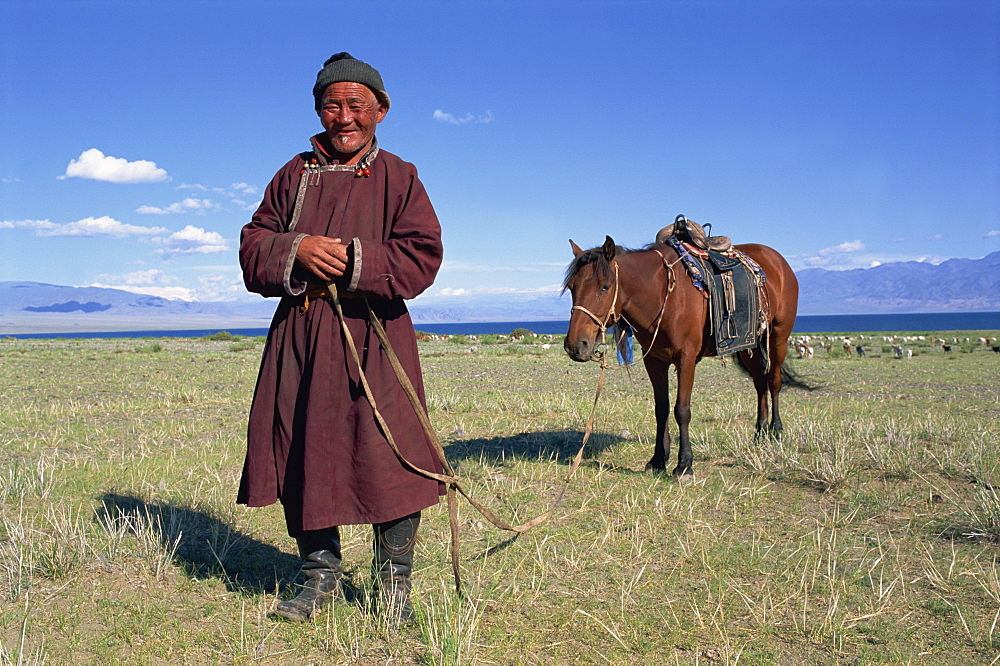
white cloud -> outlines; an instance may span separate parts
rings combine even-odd
[[[259,206],[261,202],[249,203],[240,199],[232,199],[231,203],[242,210],[249,211],[255,211]]]
[[[837,245],[821,249],[815,255],[800,255],[793,257],[787,257],[794,270],[805,268],[820,267],[832,270],[843,270],[854,268],[871,266],[871,261],[879,261],[883,259],[874,257],[870,254],[857,254],[866,248],[860,240],[847,241]]]
[[[139,207],[136,212],[140,214],[175,214],[189,212],[202,212],[216,207],[210,200],[206,199],[185,198],[181,201],[162,208],[156,206],[144,205]]]
[[[227,241],[217,232],[210,232],[198,227],[189,225],[161,240],[167,247],[159,252],[166,257],[187,254],[208,254],[225,252],[229,249]]]
[[[444,287],[424,293],[429,300],[438,297],[465,297],[494,295],[521,296],[558,295],[562,289],[561,285],[552,284],[536,287],[498,287],[488,286],[465,288]],[[418,298],[424,298],[423,294]]]
[[[241,272],[225,266],[228,272],[216,272],[203,274],[198,277],[200,286],[198,294],[200,300],[216,300],[231,301],[247,294]]]
[[[229,199],[231,204],[242,210],[248,211],[252,211],[256,210],[260,203],[259,191],[257,187],[248,184],[243,182],[234,183],[227,187],[216,187],[212,188],[213,192]],[[254,197],[253,201],[248,203],[245,197]]]
[[[126,224],[107,216],[97,218],[89,217],[73,222],[62,224],[57,224],[47,220],[34,220],[30,219],[14,221],[0,221],[0,229],[25,229],[33,231],[35,236],[48,237],[104,237],[121,238],[139,236],[151,236],[167,233],[168,229],[161,227],[149,227]]]
[[[107,216],[96,218],[91,217],[64,224],[55,224],[48,221],[37,221],[34,231],[36,236],[55,237],[103,237],[122,238],[136,236],[148,236],[166,233],[168,229],[161,227],[147,227],[127,224]]]
[[[865,249],[865,245],[859,240],[855,240],[853,241],[848,241],[832,247],[825,248],[819,251],[819,255],[826,256],[833,254],[840,254],[857,252]]]
[[[0,221],[0,229],[26,229],[38,231],[39,230],[50,229],[59,226],[49,220],[40,220],[27,219],[14,221],[8,220],[4,220]]]
[[[464,116],[459,117],[438,109],[433,112],[434,119],[447,124],[456,125],[462,125],[472,123],[491,123],[494,119],[492,112],[488,111],[484,114],[476,114],[468,113]]]
[[[142,183],[159,182],[168,179],[167,171],[157,167],[154,162],[143,160],[129,162],[125,159],[106,156],[99,150],[93,148],[83,152],[77,159],[71,160],[64,175],[59,179],[74,178],[82,178],[117,183]]]
[[[863,268],[873,268],[884,264],[904,262],[922,262],[936,265],[948,259],[948,257],[933,255],[922,255],[879,253],[869,251],[867,252],[848,252],[807,255],[799,255],[786,257],[794,270],[798,271],[807,268],[822,268],[836,271]]]
[[[246,183],[241,182],[239,183],[234,183],[227,187],[212,187],[213,192],[225,195],[229,197],[233,197],[247,195],[254,195],[258,193],[258,188]]]
[[[235,183],[230,186],[231,191],[240,192],[246,195],[256,195],[259,191],[257,187],[242,182],[240,183]]]
[[[240,270],[232,265],[223,265],[219,267],[205,266],[194,267],[195,271],[212,270],[211,272],[197,274],[197,285],[181,286],[181,281],[178,276],[159,269],[140,270],[124,274],[104,274],[96,276],[95,281],[84,286],[91,286],[117,289],[134,293],[188,301],[232,301],[247,300],[259,303],[259,297],[246,292]]]
[[[119,289],[133,293],[156,296],[173,300],[197,301],[195,290],[177,285],[177,277],[158,269],[149,269],[118,275],[104,274],[98,275],[95,281],[85,286]]]
[[[134,285],[95,282],[84,286],[108,288],[117,289],[134,293],[155,296],[172,300],[178,300],[193,301],[197,300],[195,294],[194,290],[178,286],[166,286]]]
[[[136,286],[161,285],[170,285],[177,282],[177,278],[159,269],[148,269],[150,270],[137,271],[120,276],[108,275],[99,275],[96,279],[123,285]]]
[[[996,237],[1000,237],[1000,230],[992,230],[988,232],[987,232],[985,236],[985,237],[989,238]]]

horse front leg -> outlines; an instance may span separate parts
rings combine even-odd
[[[691,399],[694,381],[696,361],[689,358],[680,360],[677,366],[678,372],[678,385],[676,403],[674,409],[674,416],[678,426],[679,437],[678,463],[672,474],[677,477],[693,476],[692,466],[693,458],[689,433],[689,426],[691,418]]]
[[[647,357],[643,359],[646,370],[653,388],[656,426],[656,435],[653,455],[645,467],[645,472],[660,472],[665,471],[670,449],[668,422],[670,411],[669,386],[669,364]]]

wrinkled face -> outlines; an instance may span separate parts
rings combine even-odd
[[[370,145],[374,137],[376,125],[384,119],[387,109],[379,103],[373,92],[363,84],[351,82],[337,82],[328,86],[322,95],[319,113],[320,120],[335,150],[342,154],[341,162],[345,164],[354,164],[360,159],[363,150]]]

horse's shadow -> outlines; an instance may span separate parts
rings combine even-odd
[[[583,433],[575,430],[557,431],[524,432],[507,436],[484,438],[459,439],[463,433],[452,433],[453,440],[442,445],[449,462],[458,463],[468,460],[480,461],[487,464],[504,464],[506,460],[517,459],[526,461],[551,460],[566,465],[571,463],[582,443]],[[624,438],[606,433],[593,432],[584,449],[584,460],[594,457],[620,443]]]
[[[294,581],[301,565],[299,558],[232,528],[223,520],[191,506],[162,502],[150,502],[134,496],[106,493],[96,511],[97,520],[109,526],[109,530],[130,531],[140,539],[158,538],[165,559],[173,551],[172,563],[182,568],[188,576],[199,579],[216,578],[222,580],[230,591],[254,594],[276,594]]]

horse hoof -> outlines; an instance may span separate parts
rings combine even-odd
[[[678,466],[673,471],[673,476],[677,478],[680,481],[689,481],[694,479],[693,468],[689,465],[687,466]]]
[[[693,473],[689,472],[688,473],[677,475],[675,477],[678,483],[683,485],[693,483],[695,482],[695,477]]]
[[[665,467],[659,467],[655,466],[651,463],[647,463],[644,469],[644,472],[649,475],[661,474],[665,472]]]

